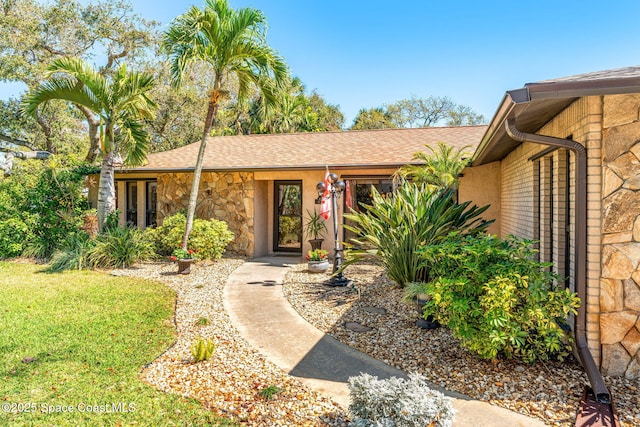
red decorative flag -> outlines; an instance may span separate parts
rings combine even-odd
[[[345,199],[346,205],[348,209],[352,209],[352,201],[350,185],[350,181],[346,179],[345,184]]]
[[[326,170],[324,182],[325,189],[321,199],[320,216],[325,220],[330,219],[331,209],[331,197],[330,193],[331,189],[331,184],[329,181],[329,176],[330,172],[329,171],[328,166],[326,166]]]

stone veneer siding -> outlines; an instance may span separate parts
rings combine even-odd
[[[604,374],[632,378],[640,378],[640,198],[640,94],[604,96],[603,101],[603,136],[602,195],[603,201],[602,240],[602,271],[600,305],[601,311],[600,319],[603,359],[602,370]]]
[[[211,219],[213,218],[227,222],[229,228],[234,234],[234,239],[227,247],[228,251],[247,256],[253,256],[255,248],[254,231],[254,197],[255,189],[253,173],[249,172],[202,172],[200,186],[195,214],[196,218]],[[158,213],[158,223],[161,224],[163,219],[182,209],[187,209],[193,175],[189,173],[169,173],[158,175],[157,181]]]

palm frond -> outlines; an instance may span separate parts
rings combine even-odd
[[[141,121],[128,119],[123,121],[120,127],[118,127],[116,134],[116,143],[118,150],[124,157],[124,163],[128,166],[138,166],[144,164],[149,147],[149,134],[145,128],[145,124]]]
[[[108,83],[105,77],[99,73],[85,61],[81,59],[73,57],[64,57],[53,60],[48,69],[48,75],[53,76],[59,73],[74,77],[82,85],[86,86],[88,90],[103,106],[109,104],[107,87]]]
[[[35,115],[38,107],[42,104],[55,99],[59,99],[77,104],[82,105],[98,113],[101,111],[101,104],[86,87],[78,87],[77,82],[67,77],[59,77],[50,79],[45,81],[24,99],[21,106],[23,113],[29,115]]]

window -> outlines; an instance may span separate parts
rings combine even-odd
[[[362,209],[361,204],[370,205],[372,204],[372,198],[373,188],[375,188],[382,197],[386,197],[392,192],[394,188],[392,180],[389,178],[361,178],[356,177],[344,180],[349,182],[351,197],[351,206],[353,210],[360,212]],[[355,237],[354,233],[348,230],[344,229],[343,239],[348,242]],[[347,220],[345,220],[346,225],[351,223]],[[345,198],[345,208],[347,201],[345,196]]]

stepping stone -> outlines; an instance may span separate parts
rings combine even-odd
[[[347,329],[354,332],[367,332],[372,330],[373,328],[362,325],[356,322],[346,322],[342,325]]]
[[[379,314],[383,315],[387,313],[386,309],[378,307],[366,306],[367,307],[362,307],[362,310],[369,313],[375,314]]]

